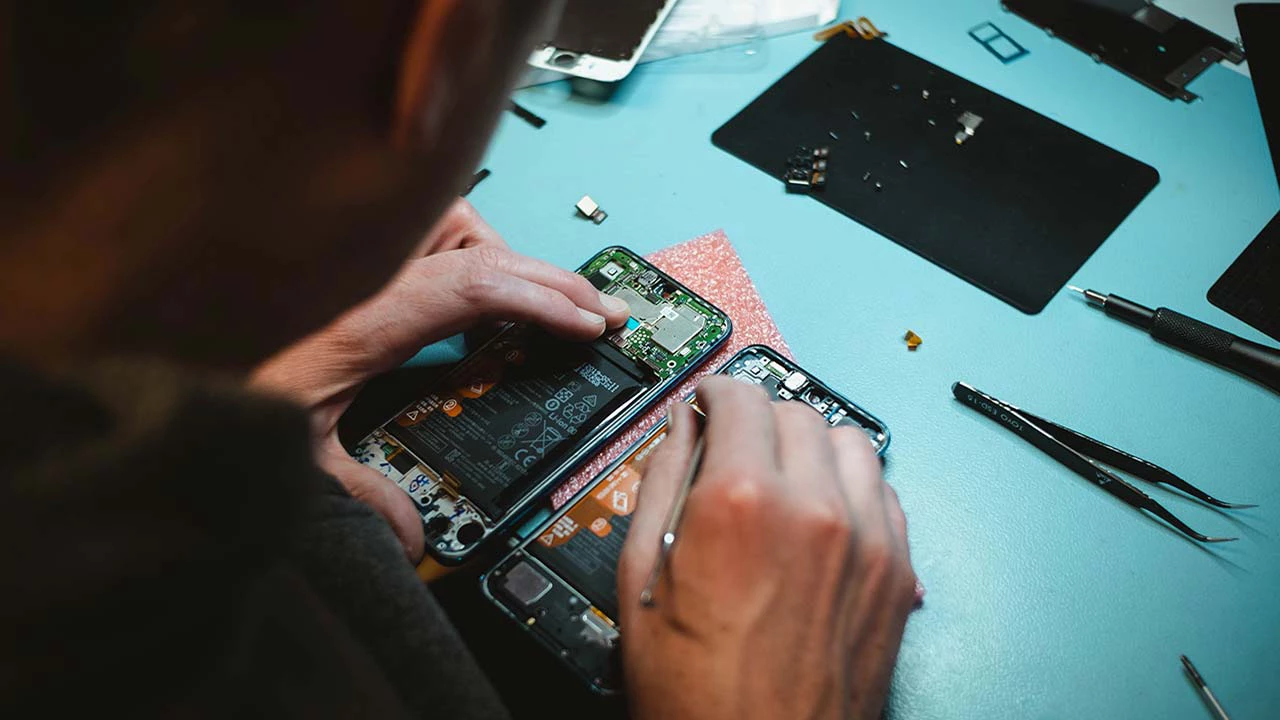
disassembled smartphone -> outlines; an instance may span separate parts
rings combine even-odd
[[[647,460],[666,435],[663,421],[630,447],[558,512],[480,579],[484,594],[558,657],[597,692],[607,694],[618,691],[621,675],[616,649],[620,635],[616,570]],[[764,387],[774,399],[803,402],[821,414],[831,426],[850,425],[862,429],[879,456],[889,445],[890,433],[882,422],[769,347],[754,345],[741,350],[718,372]]]
[[[625,326],[591,343],[570,343],[526,325],[511,325],[452,369],[433,393],[413,403],[361,441],[352,452],[356,460],[385,474],[411,496],[423,518],[427,551],[438,561],[452,566],[463,562],[490,537],[511,528],[612,435],[703,362],[730,336],[731,324],[727,315],[629,250],[615,246],[601,252],[578,270],[600,291],[626,301],[632,313]]]
[[[532,66],[604,82],[613,82],[625,78],[632,70],[675,5],[676,0],[567,0],[554,36],[534,50],[528,61]]]

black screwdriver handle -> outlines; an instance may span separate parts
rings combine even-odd
[[[1246,376],[1280,394],[1280,351],[1242,338],[1162,306],[1156,310],[1148,329],[1151,336],[1162,342]]]

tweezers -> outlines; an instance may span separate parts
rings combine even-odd
[[[952,387],[954,396],[963,403],[989,417],[1051,457],[1136,509],[1150,513],[1192,539],[1205,543],[1234,541],[1239,538],[1206,536],[1192,529],[1151,497],[1103,466],[1105,464],[1152,483],[1166,485],[1206,504],[1225,509],[1250,508],[1256,505],[1224,502],[1206,493],[1167,470],[1140,458],[997,399],[963,382],[957,382]]]

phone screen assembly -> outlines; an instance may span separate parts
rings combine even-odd
[[[728,316],[629,250],[615,246],[601,252],[578,270],[601,291],[626,301],[632,313],[625,326],[593,342],[580,344],[559,340],[531,326],[511,325],[454,367],[432,393],[410,405],[360,442],[352,453],[357,460],[387,475],[413,498],[424,521],[427,551],[442,564],[456,565],[466,560],[488,538],[509,529],[612,435],[705,360],[729,337],[731,326]]]
[[[616,649],[619,637],[616,569],[647,460],[665,436],[665,423],[659,423],[595,478],[583,490],[481,579],[484,594],[564,662],[597,692],[609,693],[617,691],[621,675]],[[769,347],[754,345],[741,350],[719,372],[763,387],[775,399],[803,402],[821,414],[831,426],[852,425],[863,430],[879,456],[885,452],[890,438],[888,429],[876,418]]]
[[[534,51],[528,62],[533,66],[605,82],[621,80],[630,73],[675,5],[676,0],[566,0],[556,33]]]

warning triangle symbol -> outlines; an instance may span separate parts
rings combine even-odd
[[[408,418],[412,421],[416,421],[418,414],[418,410],[414,410],[407,413]]]
[[[586,404],[590,408],[594,408],[597,404],[597,396],[594,394],[582,397],[582,402]]]

